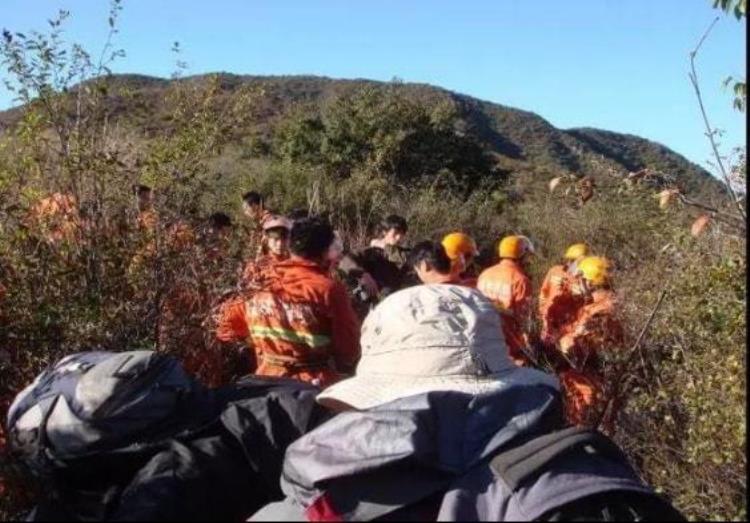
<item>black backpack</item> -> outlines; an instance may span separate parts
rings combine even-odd
[[[8,413],[9,449],[41,486],[41,497],[31,520],[194,520],[243,518],[263,504],[281,496],[278,478],[285,448],[314,422],[316,387],[289,380],[247,378],[234,385],[210,391],[188,376],[174,357],[149,351],[133,351],[120,353],[90,352],[71,355],[51,366],[17,396]]]
[[[633,483],[638,483],[637,475],[632,469],[626,456],[614,442],[600,432],[585,428],[571,427],[539,436],[521,445],[497,454],[489,463],[492,471],[516,497],[526,486],[535,482],[547,471],[565,471],[569,462],[591,463],[591,473],[595,473],[598,467],[615,465],[622,468],[631,478]],[[612,490],[575,499],[550,509],[536,519],[540,521],[685,521],[684,517],[665,499],[659,496],[644,484],[640,491],[634,489]]]
[[[37,473],[54,468],[58,462],[133,443],[146,444],[198,422],[210,414],[210,399],[206,389],[186,374],[178,362],[172,356],[143,350],[119,353],[89,352],[74,354],[61,359],[39,375],[31,385],[18,394],[8,412],[7,424],[11,449],[22,456]]]

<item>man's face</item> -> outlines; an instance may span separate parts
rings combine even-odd
[[[267,246],[270,253],[275,255],[280,256],[287,252],[288,248],[288,240],[281,234],[272,233],[267,235]]]
[[[388,245],[395,246],[400,244],[405,236],[404,233],[394,228],[390,228],[386,233],[383,239],[385,244]]]
[[[259,205],[251,205],[246,202],[243,202],[243,212],[246,217],[251,218],[256,218],[259,213]]]

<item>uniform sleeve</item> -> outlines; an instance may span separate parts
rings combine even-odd
[[[332,333],[332,347],[334,359],[339,371],[352,374],[360,355],[360,325],[345,288],[341,283],[335,282],[331,289],[329,297],[329,306],[331,315]]]
[[[546,275],[541,286],[539,297],[539,307],[540,315],[543,316],[545,315],[548,307],[548,303],[549,297],[551,293],[551,271],[546,274]]]
[[[221,306],[218,315],[216,332],[215,334],[217,339],[223,342],[229,342],[247,339],[249,332],[245,316],[245,301],[239,297],[228,301]]]
[[[532,291],[530,281],[526,278],[519,278],[513,282],[512,293],[512,302],[509,307],[518,321],[523,322],[527,320],[530,314],[531,294]]]
[[[584,308],[573,326],[560,340],[561,349],[566,353],[575,348],[585,353],[589,351],[597,351],[607,346],[621,343],[623,338],[622,326],[616,317],[611,307],[594,307],[590,305]]]

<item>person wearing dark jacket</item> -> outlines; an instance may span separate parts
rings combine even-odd
[[[552,376],[531,368],[518,368],[509,358],[498,315],[491,302],[474,289],[444,283],[415,286],[392,294],[377,306],[364,322],[361,341],[362,355],[354,377],[336,383],[317,396],[316,402],[339,413],[287,447],[280,484],[287,498],[268,505],[250,517],[250,521],[479,520],[498,521],[567,518],[603,519],[607,517],[680,519],[678,514],[639,480],[613,443],[597,433],[563,429],[558,381]]]

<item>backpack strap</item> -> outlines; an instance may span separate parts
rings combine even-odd
[[[622,462],[629,463],[623,452],[608,438],[595,430],[576,427],[571,427],[535,438],[522,445],[498,454],[491,460],[490,466],[494,473],[500,477],[513,492],[526,480],[539,474],[555,459],[574,450],[582,448],[590,454],[600,454]]]

